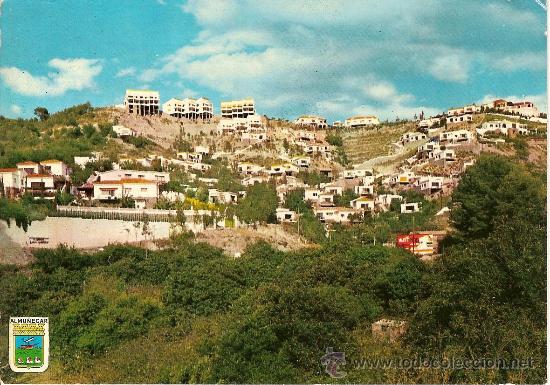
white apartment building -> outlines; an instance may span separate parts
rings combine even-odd
[[[229,132],[250,130],[261,131],[265,131],[265,121],[263,117],[259,115],[251,114],[244,118],[223,118],[218,122],[217,130],[223,134]]]
[[[204,120],[211,119],[213,115],[213,104],[209,99],[202,97],[198,99],[190,98],[180,99],[174,98],[170,99],[162,105],[163,114],[167,114],[177,118],[185,118],[193,120],[200,119]]]
[[[312,115],[304,115],[297,118],[294,122],[294,124],[301,126],[305,126],[317,129],[326,129],[327,127],[327,121],[324,117]]]
[[[357,116],[351,117],[345,120],[344,125],[344,127],[355,128],[365,127],[373,125],[376,125],[380,123],[378,118],[374,116],[370,115],[365,115],[367,116]]]
[[[143,116],[150,115],[158,115],[159,113],[160,99],[158,91],[128,89],[125,94],[124,105],[126,112],[130,114],[134,114]]]
[[[222,118],[232,119],[235,118],[245,118],[251,115],[255,115],[255,103],[253,99],[247,98],[248,99],[221,102],[221,114]]]

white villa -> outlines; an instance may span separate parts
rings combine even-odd
[[[344,125],[344,127],[355,128],[365,127],[373,125],[376,125],[380,123],[378,118],[374,116],[370,115],[365,115],[367,116],[357,116],[351,117],[345,120]]]
[[[324,117],[312,115],[304,115],[297,118],[294,122],[294,124],[301,126],[305,126],[317,129],[323,129],[327,128],[327,121]]]

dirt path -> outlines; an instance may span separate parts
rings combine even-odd
[[[258,229],[248,228],[226,229],[209,229],[197,234],[196,240],[200,242],[205,242],[211,245],[222,249],[231,256],[235,256],[244,251],[246,247],[260,240],[264,240],[277,249],[283,251],[289,251],[312,246],[312,244],[307,242],[302,238],[285,230],[281,225],[269,225],[256,228]]]

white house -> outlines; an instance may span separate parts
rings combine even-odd
[[[269,182],[270,178],[267,176],[250,176],[241,180],[241,184],[244,186],[249,186],[253,185],[257,183],[265,183]]]
[[[71,173],[71,169],[63,162],[59,160],[45,160],[40,162],[43,172],[56,176],[68,178]]]
[[[418,126],[419,129],[428,129],[434,126],[435,125],[440,123],[441,119],[438,117],[434,117],[432,118],[424,119],[419,121]]]
[[[268,137],[267,132],[261,131],[263,132],[254,132],[246,131],[241,134],[241,140],[246,142],[253,143],[260,143],[264,142],[268,140]]]
[[[353,169],[349,170],[346,170],[342,171],[342,176],[346,179],[363,178],[367,176],[373,176],[373,170],[371,169]]]
[[[210,152],[210,148],[209,146],[197,145],[194,148],[194,152],[197,153],[201,154],[204,156],[208,155]]]
[[[352,216],[355,216],[359,218],[363,215],[363,209],[358,209],[339,207],[318,207],[313,209],[314,213],[318,218],[321,222],[328,223],[348,223],[352,220]]]
[[[304,199],[305,201],[316,202],[319,200],[319,197],[321,193],[321,190],[316,188],[306,188],[304,191]]]
[[[454,108],[449,109],[447,113],[448,116],[458,116],[468,114],[473,114],[481,112],[481,106],[478,106],[474,104],[470,104],[472,105],[467,105],[462,107]]]
[[[454,143],[467,142],[469,143],[472,139],[472,133],[467,130],[456,130],[458,131],[454,131],[444,132],[440,133],[439,138],[440,142],[447,142]]]
[[[281,223],[291,223],[296,222],[298,218],[298,214],[295,212],[286,208],[278,208],[277,207],[276,212],[277,221]]]
[[[444,178],[442,177],[428,176],[426,177],[421,177],[418,182],[419,189],[423,192],[433,193],[433,192],[441,190],[443,188]]]
[[[309,168],[309,167],[311,163],[311,158],[306,156],[300,156],[292,158],[292,164],[300,168]]]
[[[367,116],[357,116],[351,117],[345,120],[344,125],[344,127],[355,128],[365,127],[373,125],[377,125],[380,123],[378,118],[374,116],[370,115],[365,115]]]
[[[419,203],[418,202],[415,202],[411,203],[405,203],[401,204],[400,209],[401,207],[401,213],[414,213],[420,211]]]
[[[389,194],[381,194],[376,197],[375,202],[376,207],[379,207],[381,211],[387,211],[390,207],[393,200],[403,201],[403,197],[401,195]]]
[[[159,184],[166,183],[170,181],[170,174],[167,172],[152,171],[134,170],[127,170],[121,169],[119,170],[113,170],[102,172],[97,172],[92,175],[88,180],[88,182],[93,183],[97,181],[109,180],[112,181],[119,181],[123,179],[137,179],[154,181]]]
[[[209,194],[209,198],[208,198],[210,203],[233,204],[237,203],[238,195],[237,193],[220,191],[217,189],[209,189],[208,194]]]
[[[3,192],[6,196],[11,197],[18,195],[24,191],[25,185],[25,176],[27,175],[23,169],[13,168],[0,168],[0,186],[3,188]]]
[[[31,191],[31,192],[54,193],[56,192],[54,176],[50,174],[28,174],[25,179],[26,180],[25,189]]]
[[[16,164],[17,169],[25,171],[26,174],[37,174],[39,173],[41,169],[39,164],[35,162],[30,161],[26,161],[24,162],[20,162]]]
[[[373,211],[375,208],[375,200],[372,198],[362,196],[350,201],[350,206],[355,209],[366,210]]]
[[[245,175],[257,175],[264,171],[265,169],[264,167],[259,165],[247,162],[242,162],[237,164],[237,171],[242,174]]]
[[[424,133],[416,132],[408,132],[401,135],[400,140],[401,143],[404,144],[412,142],[419,141],[427,139],[427,137]]]
[[[135,178],[128,178],[130,179],[108,180],[101,180],[93,182],[94,191],[93,198],[95,200],[103,200],[101,201],[116,200],[125,197],[133,198],[135,200],[143,201],[158,198],[159,194],[159,185],[155,180],[151,180]]]
[[[312,115],[304,115],[297,118],[294,122],[294,124],[301,126],[305,126],[317,129],[326,129],[327,127],[327,121],[324,117]]]
[[[290,163],[283,163],[285,164],[280,164],[272,165],[268,171],[269,175],[293,175],[299,172],[299,171],[298,167]]]
[[[372,185],[357,185],[359,186],[355,186],[354,189],[355,194],[362,196],[369,195],[374,195],[374,186]]]
[[[473,121],[473,115],[471,114],[466,114],[465,115],[453,116],[455,115],[450,116],[447,116],[446,120],[447,124],[452,124],[456,123],[469,122]]]
[[[203,158],[203,157],[202,153],[194,152],[178,152],[177,154],[177,158],[182,159],[182,160],[197,163],[201,163]]]
[[[126,127],[122,125],[113,125],[113,130],[117,135],[119,137],[126,137],[135,136],[138,134],[133,129]]]

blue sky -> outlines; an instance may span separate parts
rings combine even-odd
[[[546,13],[535,0],[384,0],[311,1],[303,0],[116,0],[1,0],[0,88],[0,114],[10,117],[30,117],[36,106],[46,106],[51,112],[88,100],[95,106],[121,104],[125,88],[149,88],[159,90],[163,102],[172,97],[205,96],[211,98],[218,113],[220,100],[254,96],[258,113],[291,119],[306,113],[322,114],[331,121],[357,114],[375,114],[382,118],[409,117],[421,110],[433,115],[450,107],[499,97],[531,100],[546,111]]]

